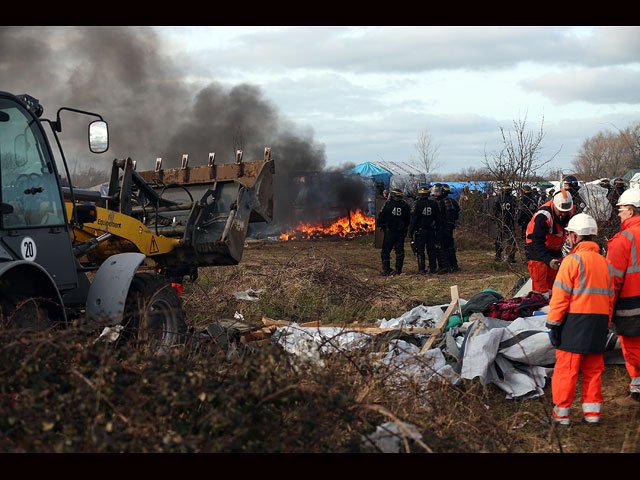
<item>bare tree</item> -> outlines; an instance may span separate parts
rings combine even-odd
[[[600,132],[584,141],[577,156],[572,162],[574,170],[587,181],[594,180],[605,177],[612,178],[623,176],[635,163],[631,131],[629,128],[624,132],[617,134],[610,132]]]
[[[626,145],[628,149],[629,163],[627,168],[640,168],[640,122],[636,121],[622,131],[613,125],[617,129],[622,140]]]
[[[503,144],[501,151],[488,154],[485,151],[484,166],[491,176],[492,180],[500,184],[509,184],[516,190],[536,176],[536,172],[540,170],[552,161],[559,152],[559,150],[548,158],[542,158],[542,142],[544,138],[543,127],[545,118],[541,121],[539,131],[527,131],[527,121],[525,116],[524,120],[513,120],[513,131],[507,131],[500,127]]]
[[[428,131],[424,130],[420,134],[416,143],[415,142],[415,147],[418,157],[417,159],[414,159],[414,164],[420,168],[424,168],[425,173],[431,173],[440,166],[437,157],[439,146],[434,144],[433,137]]]
[[[542,142],[544,138],[543,128],[544,118],[541,122],[539,130],[535,131],[527,131],[526,116],[524,120],[513,121],[513,131],[506,131],[501,126],[500,130],[503,144],[501,151],[490,154],[485,153],[484,164],[485,170],[489,172],[490,178],[499,185],[510,185],[517,194],[525,184],[535,180],[538,171],[554,160],[558,152],[547,158],[542,158]],[[516,250],[520,255],[524,256],[524,237],[517,220],[513,223],[505,223],[499,213],[503,207],[499,205],[498,201],[496,197],[489,199],[487,208],[490,219],[489,226],[489,236],[494,238],[497,246],[501,243],[501,239],[510,237],[516,240]],[[521,206],[519,203],[513,215],[513,219],[518,219]]]

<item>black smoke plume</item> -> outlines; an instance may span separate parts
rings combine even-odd
[[[178,167],[183,154],[189,154],[189,165],[205,164],[211,151],[216,153],[216,162],[227,163],[235,161],[235,150],[242,149],[246,161],[262,159],[265,147],[270,147],[276,166],[274,181],[274,223],[284,228],[286,223],[302,220],[309,221],[363,205],[364,186],[359,178],[347,178],[327,169],[324,146],[315,141],[309,128],[301,128],[282,116],[275,105],[265,98],[259,86],[244,84],[228,86],[214,80],[204,87],[191,84],[185,79],[182,65],[171,60],[156,32],[148,27],[0,27],[0,70],[3,74],[0,89],[18,94],[26,93],[38,99],[44,107],[45,117],[52,118],[59,107],[66,106],[100,113],[110,125],[110,150],[101,156],[89,153],[86,142],[87,118],[63,112],[61,138],[72,171],[104,168],[106,178],[112,159],[130,157],[137,161],[139,171],[154,168],[156,158],[161,157],[165,168]]]

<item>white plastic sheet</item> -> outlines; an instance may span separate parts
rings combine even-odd
[[[362,443],[365,448],[373,448],[383,453],[399,453],[405,451],[405,445],[411,445],[415,439],[421,440],[422,436],[415,426],[402,422],[387,422],[376,427],[376,431],[369,435],[362,437]]]
[[[397,318],[393,318],[389,320],[383,319],[380,321],[378,326],[381,328],[434,328],[442,316],[448,305],[432,306],[419,305]],[[464,305],[467,301],[461,300],[461,305]]]
[[[546,326],[546,315],[537,315],[532,317],[518,318],[511,322],[485,317],[477,320],[468,328],[462,348],[463,353],[460,376],[465,379],[479,378],[483,384],[493,383],[506,392],[508,398],[531,398],[542,395],[546,381],[552,374],[555,361],[555,348],[551,345]]]
[[[420,347],[404,341],[396,339],[389,342],[388,350],[383,358],[379,359],[379,363],[388,367],[396,373],[392,379],[398,386],[404,382],[411,381],[424,386],[433,380],[445,381],[454,384],[458,384],[460,380],[459,376],[447,362],[442,351],[437,348],[432,349],[422,352]]]

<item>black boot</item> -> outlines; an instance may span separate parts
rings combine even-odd
[[[390,261],[384,260],[382,263],[382,274],[383,276],[387,276],[391,274]]]

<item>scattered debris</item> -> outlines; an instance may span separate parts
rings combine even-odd
[[[375,432],[369,435],[362,435],[362,445],[364,449],[372,449],[384,453],[400,453],[403,451],[409,452],[412,445],[423,438],[415,426],[399,421],[390,421],[378,426]]]
[[[105,327],[99,336],[94,340],[94,344],[100,341],[103,341],[107,343],[112,343],[116,341],[119,337],[121,332],[124,328],[124,325],[118,324],[112,327]]]
[[[259,294],[265,291],[262,289],[255,290],[249,289],[245,291],[238,291],[233,294],[235,298],[241,300],[245,300],[254,302],[260,300]]]

